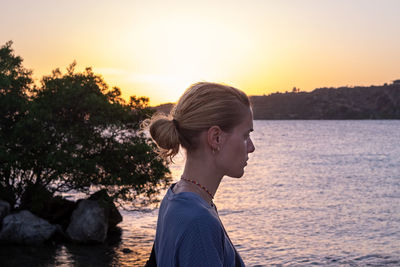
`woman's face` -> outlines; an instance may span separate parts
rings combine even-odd
[[[253,120],[252,111],[249,109],[243,121],[233,129],[233,131],[228,133],[224,133],[224,140],[221,146],[218,157],[218,164],[221,169],[225,175],[232,177],[239,178],[243,176],[244,172],[244,168],[247,164],[247,160],[249,159],[248,154],[254,152],[255,148],[253,143],[250,137],[250,134],[253,130]]]

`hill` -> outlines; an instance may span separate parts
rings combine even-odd
[[[400,80],[396,80],[391,84],[387,84],[380,86],[358,87],[322,88],[315,89],[311,92],[307,92],[273,93],[269,95],[259,96],[249,96],[253,107],[254,115],[254,119],[263,120],[276,120],[299,119],[309,120],[314,119],[400,119]],[[169,103],[154,107],[158,112],[162,112],[168,114],[174,104]]]
[[[400,119],[400,82],[395,81],[393,84],[380,86],[360,87],[320,88],[310,92],[275,93],[265,96],[251,96],[250,98],[253,105],[254,119]]]

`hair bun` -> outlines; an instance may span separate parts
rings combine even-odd
[[[179,131],[179,124],[177,120],[173,119],[172,120],[172,121],[176,129]]]
[[[215,83],[202,82],[191,85],[185,92],[171,111],[169,119],[164,115],[156,115],[150,120],[150,134],[158,146],[160,155],[172,159],[179,151],[180,146],[188,151],[193,151],[197,149],[201,143],[199,138],[200,133],[207,130],[214,125],[219,126],[224,132],[229,132],[244,119],[247,114],[251,113],[250,101],[245,93],[233,87]]]
[[[179,139],[177,129],[178,124],[176,120],[171,120],[164,116],[157,116],[151,120],[149,128],[150,134],[153,139],[159,147],[161,155],[166,158],[167,157],[171,158],[177,154],[179,150],[179,144],[180,146]]]

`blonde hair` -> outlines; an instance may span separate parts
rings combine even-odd
[[[240,124],[250,106],[250,102],[248,96],[243,92],[233,87],[215,83],[201,82],[192,85],[186,90],[177,103],[171,111],[169,116],[161,115],[156,115],[145,123],[149,127],[150,135],[157,145],[159,149],[159,154],[166,159],[172,159],[179,151],[180,145],[187,150],[195,150],[198,144],[197,138],[202,131],[207,130],[213,126],[219,126],[223,131],[228,132],[232,130],[236,125]]]

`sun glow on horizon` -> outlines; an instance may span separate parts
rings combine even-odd
[[[400,2],[391,0],[375,1],[371,0],[331,1],[308,0],[304,1],[269,1],[255,0],[250,3],[244,0],[230,1],[225,0],[217,1],[205,0],[201,2],[177,0],[159,1],[132,1],[116,0],[112,5],[109,1],[98,0],[94,6],[91,0],[81,1],[79,10],[71,2],[43,0],[33,3],[26,0],[5,3],[0,23],[7,26],[0,28],[0,42],[14,41],[15,52],[23,57],[25,67],[33,69],[35,78],[50,74],[52,70],[58,67],[63,70],[73,61],[77,62],[77,71],[91,66],[94,72],[103,76],[108,85],[121,88],[124,99],[132,95],[149,97],[151,105],[177,101],[185,89],[193,83],[201,81],[221,82],[240,88],[250,95],[258,95],[288,91],[295,87],[307,92],[319,87],[336,87],[346,85],[378,85],[400,78],[398,63],[400,59],[400,18],[397,11],[400,7]]]
[[[126,56],[132,58],[132,62],[140,62],[141,68],[139,72],[123,70],[126,83],[137,84],[144,88],[148,88],[150,93],[152,87],[157,88],[159,93],[169,102],[175,101],[190,84],[200,81],[233,82],[232,74],[239,74],[246,59],[251,58],[254,45],[246,34],[240,31],[234,31],[217,21],[207,20],[185,16],[172,18],[174,19],[161,18],[149,21],[141,28],[140,32],[125,35],[122,41],[126,46],[137,44],[134,49]],[[140,43],[140,38],[146,38],[146,43]],[[159,102],[156,100],[151,102]]]

